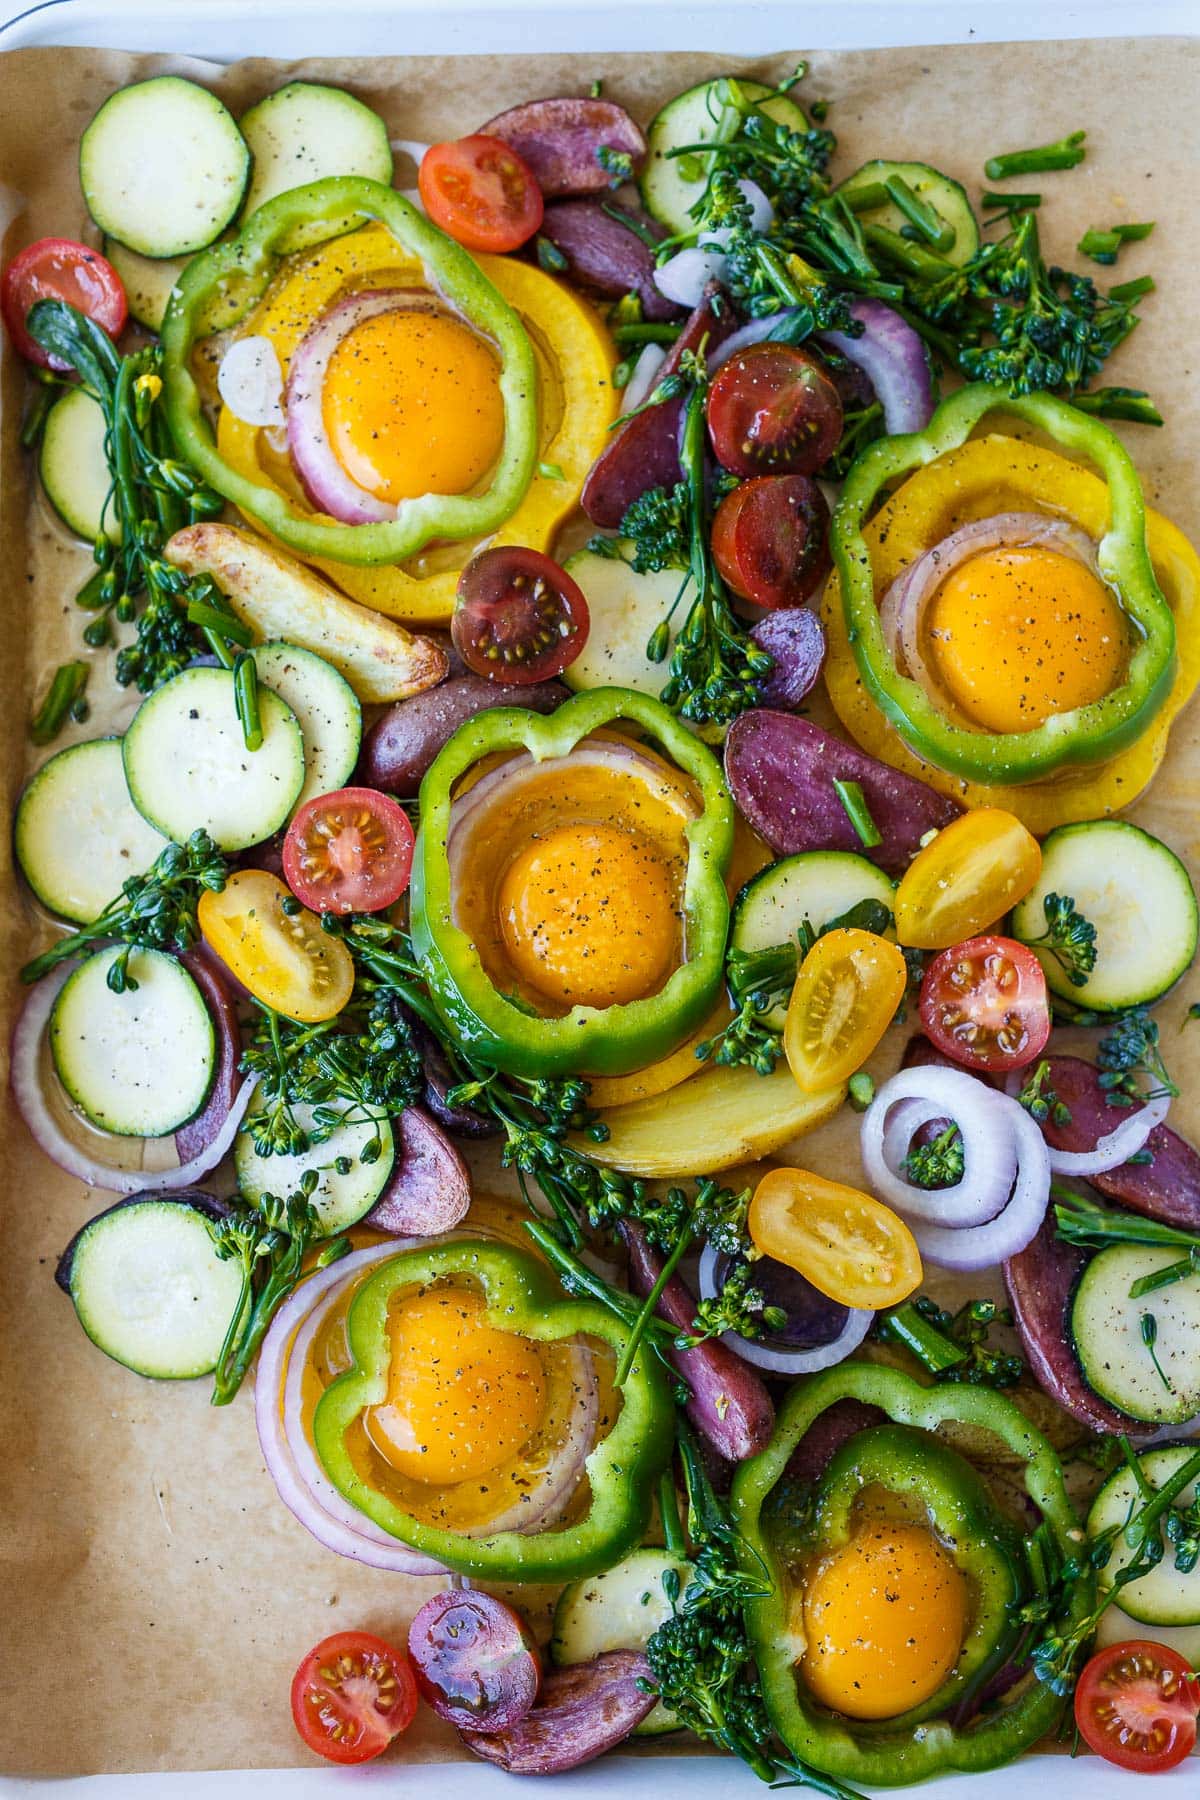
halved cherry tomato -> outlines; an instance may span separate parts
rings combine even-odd
[[[984,807],[966,813],[941,830],[916,856],[900,880],[893,908],[899,942],[923,949],[946,949],[993,926],[1032,889],[1040,874],[1042,859],[1039,843],[1015,816],[1000,808]]]
[[[802,605],[821,586],[832,564],[828,541],[829,509],[821,490],[809,476],[796,474],[758,477],[745,482],[724,497],[713,520],[711,544],[718,571],[734,593],[756,605],[772,609]]]
[[[379,912],[393,905],[408,888],[415,836],[407,814],[396,800],[371,788],[349,787],[312,799],[298,810],[287,830],[282,855],[284,874],[294,894],[316,913]]]
[[[853,1308],[875,1309],[899,1303],[919,1287],[923,1271],[918,1247],[910,1229],[890,1208],[865,1193],[804,1170],[780,1166],[766,1175],[756,1188],[748,1213],[748,1230],[757,1250],[797,1271],[829,1299]]]
[[[308,1747],[327,1760],[341,1764],[358,1764],[378,1756],[411,1722],[417,1708],[417,1687],[406,1655],[367,1631],[344,1631],[325,1638],[308,1653],[297,1670],[291,1686],[291,1707],[296,1728]]]
[[[1150,1641],[1133,1640],[1107,1646],[1091,1658],[1080,1674],[1074,1697],[1075,1718],[1081,1735],[1092,1750],[1122,1769],[1146,1773],[1161,1773],[1177,1766],[1189,1756],[1197,1740],[1197,1714],[1200,1709],[1200,1680],[1184,1657],[1172,1648]]]
[[[578,657],[587,640],[590,622],[586,599],[574,580],[553,560],[540,552],[513,545],[482,550],[464,569],[457,585],[457,606],[451,621],[451,637],[467,668],[484,677],[508,684],[528,685],[557,676]]]
[[[14,346],[23,358],[41,367],[63,371],[69,366],[48,354],[25,330],[25,317],[36,302],[47,297],[66,301],[91,319],[114,339],[124,326],[127,314],[126,294],[114,267],[98,252],[67,238],[43,238],[27,246],[6,266],[0,288],[0,310]]]
[[[544,200],[534,175],[523,159],[502,140],[478,133],[455,141],[434,144],[424,154],[418,172],[419,195],[431,220],[468,249],[500,253],[517,249],[536,233],[543,221]]]
[[[784,1031],[784,1050],[792,1074],[802,1090],[813,1094],[847,1080],[866,1060],[882,1038],[904,994],[908,971],[898,946],[864,930],[841,928],[819,937],[800,967],[789,1003]]]
[[[344,943],[323,931],[320,920],[295,899],[281,880],[263,870],[235,871],[220,892],[205,891],[198,905],[198,921],[206,943],[256,999],[294,1020],[315,1023],[335,1017],[348,1002],[354,985],[354,963]]]
[[[741,476],[788,473],[815,474],[833,453],[843,430],[843,410],[837,390],[828,373],[809,352],[792,345],[763,341],[732,355],[721,365],[710,386],[707,403],[707,422],[714,453],[725,468]]]
[[[1045,977],[1035,953],[1009,938],[984,934],[943,950],[926,969],[920,992],[919,1010],[924,1032],[943,1054],[965,1067],[994,1072],[1019,1069],[1039,1058],[1047,1042],[1051,1022]]]

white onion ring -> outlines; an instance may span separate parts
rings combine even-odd
[[[789,1376],[814,1373],[841,1362],[863,1342],[875,1318],[874,1310],[849,1308],[846,1324],[837,1336],[823,1344],[804,1349],[777,1349],[733,1332],[721,1333],[721,1341],[743,1359],[769,1372]],[[711,1244],[706,1244],[699,1261],[699,1282],[702,1299],[712,1299],[717,1291],[716,1272],[718,1253]]]
[[[1081,562],[1099,576],[1096,544],[1086,534],[1066,520],[1040,513],[1001,513],[967,524],[936,544],[904,569],[891,585],[880,604],[880,620],[887,645],[898,670],[914,679],[928,696],[944,707],[946,697],[926,662],[922,648],[925,614],[942,583],[954,570],[977,555],[995,549],[1049,545]]]
[[[911,1228],[924,1260],[957,1272],[974,1272],[997,1265],[1024,1250],[1041,1226],[1049,1198],[1051,1175],[1049,1153],[1040,1129],[1024,1108],[1001,1093],[993,1096],[1008,1118],[1016,1150],[1017,1174],[1011,1197],[1002,1211],[984,1223],[964,1229],[914,1222]]]
[[[43,1088],[39,1062],[44,1031],[55,1002],[72,969],[65,963],[33,988],[18,1017],[12,1038],[10,1079],[15,1103],[28,1130],[45,1154],[67,1173],[88,1185],[126,1196],[152,1190],[170,1192],[192,1187],[219,1164],[230,1149],[251,1100],[255,1085],[252,1080],[244,1081],[220,1130],[194,1159],[165,1170],[152,1171],[117,1168],[102,1162],[69,1139],[52,1116]]]
[[[635,364],[629,381],[622,395],[622,417],[636,410],[649,396],[656,384],[659,372],[666,359],[665,346],[648,343],[642,349]]]
[[[724,250],[694,246],[681,250],[658,267],[654,274],[655,285],[664,296],[678,305],[694,310],[702,301],[708,282],[722,279],[727,260]]]
[[[445,1567],[391,1538],[349,1506],[325,1476],[310,1449],[312,1468],[301,1471],[295,1438],[286,1431],[281,1396],[289,1366],[293,1334],[309,1317],[323,1312],[320,1302],[370,1265],[398,1252],[396,1241],[355,1252],[304,1280],[275,1314],[261,1347],[255,1381],[255,1419],[265,1463],[283,1502],[304,1527],[329,1550],[372,1567],[399,1574],[443,1576]]]
[[[290,361],[285,398],[288,447],[294,469],[311,503],[342,523],[357,524],[396,520],[401,507],[374,497],[347,474],[333,452],[324,421],[323,390],[330,359],[343,340],[360,324],[383,313],[429,307],[429,296],[402,289],[374,289],[352,295],[323,313],[298,345]]]
[[[862,1118],[860,1145],[864,1169],[873,1191],[908,1219],[955,1230],[978,1226],[1004,1213],[1018,1172],[1018,1153],[1003,1097],[964,1070],[925,1066],[903,1070],[882,1085]],[[963,1140],[964,1172],[958,1184],[942,1189],[925,1189],[907,1180],[899,1171],[915,1131],[941,1117],[955,1121]],[[898,1103],[908,1103],[904,1113],[889,1131],[889,1116]]]
[[[1114,1129],[1100,1137],[1091,1151],[1069,1152],[1048,1146],[1051,1171],[1060,1175],[1086,1177],[1120,1167],[1144,1147],[1152,1131],[1166,1119],[1172,1098],[1165,1094],[1146,1100],[1136,1112],[1126,1114]],[[1023,1084],[1023,1071],[1014,1071],[1006,1083],[1006,1092],[1014,1099]]]

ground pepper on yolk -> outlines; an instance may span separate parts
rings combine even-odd
[[[415,1481],[438,1486],[479,1479],[515,1459],[541,1426],[546,1406],[546,1377],[536,1349],[527,1339],[489,1324],[484,1296],[464,1289],[436,1289],[405,1300],[388,1318],[391,1350],[386,1401],[369,1409],[365,1422],[373,1446],[397,1472]]]
[[[1099,700],[1120,683],[1128,645],[1123,615],[1117,600],[1093,572],[1077,559],[1039,545],[983,551],[948,574],[930,603],[927,622],[928,650],[938,676],[956,705],[977,726],[999,733],[1032,731],[1050,717]]]
[[[472,488],[497,461],[504,439],[504,410],[498,383],[499,365],[490,347],[464,323],[446,314],[415,307],[381,314],[362,322],[346,335],[332,354],[322,390],[323,417],[334,454],[350,478],[378,498],[394,504],[429,493],[460,494]]]
[[[535,838],[512,860],[501,881],[496,899],[504,947],[515,969],[528,984],[557,1004],[601,1007],[624,1003],[654,992],[668,976],[674,960],[678,930],[675,887],[670,871],[654,845],[636,832],[611,824],[563,825]]]
[[[960,1654],[967,1625],[966,1582],[952,1558],[928,1528],[882,1518],[863,1523],[849,1542],[820,1557],[805,1581],[802,1606],[804,1648],[800,1674],[816,1700],[857,1720],[894,1718],[933,1696],[952,1672]]]

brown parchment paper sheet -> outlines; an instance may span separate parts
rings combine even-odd
[[[212,1411],[206,1383],[152,1384],[124,1371],[91,1348],[50,1277],[69,1235],[104,1203],[46,1163],[25,1135],[5,1090],[0,1192],[0,1631],[4,1669],[0,1771],[49,1774],[293,1765],[303,1759],[288,1716],[288,1683],[301,1652],[326,1633],[353,1624],[399,1639],[429,1585],[362,1569],[319,1548],[278,1500],[258,1450],[249,1385],[230,1410]],[[842,175],[870,156],[923,159],[964,179],[977,199],[985,156],[1088,127],[1088,160],[1074,172],[1037,178],[1047,250],[1067,262],[1086,227],[1152,217],[1154,237],[1123,252],[1117,280],[1152,270],[1159,283],[1140,328],[1103,377],[1152,390],[1169,422],[1161,432],[1127,427],[1151,499],[1195,537],[1200,515],[1196,184],[1200,160],[1200,42],[1157,39],[815,54],[805,94],[831,98]],[[333,59],[296,64],[256,60],[231,66],[76,49],[39,49],[0,56],[0,205],[4,260],[39,235],[83,235],[88,228],[76,178],[77,137],[96,107],[119,84],[161,72],[185,73],[216,88],[236,112],[291,77],[341,82],[379,109],[396,137],[427,141],[464,134],[507,104],[557,92],[584,92],[596,76],[643,121],[682,87],[731,66],[706,54]],[[6,342],[0,364],[0,785],[9,809],[31,764],[24,733],[31,695],[63,656],[80,653],[81,618],[71,598],[90,567],[87,556],[52,520],[18,445],[24,376]],[[1200,869],[1200,706],[1176,724],[1166,765],[1134,816]],[[1168,1060],[1186,1085],[1173,1122],[1200,1135],[1200,1032],[1178,1035],[1185,1006],[1200,993],[1195,976],[1160,1009]],[[13,883],[8,831],[0,831],[0,968],[6,1021],[18,1006],[17,970],[36,923]],[[854,1180],[857,1124],[849,1113],[804,1142],[796,1161]],[[110,684],[104,652],[92,682],[95,716],[75,737],[123,724],[132,707]],[[457,1741],[422,1709],[402,1756],[421,1760],[460,1757]],[[796,60],[784,54],[746,69],[777,80]],[[896,1066],[899,1038],[879,1055],[881,1073]]]

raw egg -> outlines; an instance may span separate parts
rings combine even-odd
[[[1075,558],[1041,546],[994,548],[970,558],[947,576],[931,601],[927,617],[928,654],[940,680],[961,711],[976,725],[1001,734],[1030,731],[1052,716],[1099,700],[1120,682],[1126,655],[1126,632],[1120,604],[1091,569]]]
[[[488,1322],[483,1296],[470,1290],[442,1288],[415,1295],[395,1309],[389,1321],[391,1352],[387,1400],[370,1409],[365,1425],[375,1448],[396,1471],[414,1481],[441,1486],[480,1478],[516,1458],[541,1426],[546,1406],[546,1379],[535,1345]]]
[[[629,1002],[656,990],[670,970],[677,938],[676,901],[671,871],[654,844],[637,833],[610,824],[563,825],[532,841],[513,858],[499,886],[498,905],[501,931],[509,959],[525,981],[557,1004],[599,1007]]]
[[[417,308],[401,308],[364,320],[343,338],[330,358],[322,392],[324,422],[333,451],[345,474],[377,498],[394,504],[429,493],[456,494],[470,490],[490,469],[501,451],[504,433],[504,410],[498,382],[498,362],[489,346],[460,320],[446,314]]]
[[[966,1632],[968,1607],[965,1581],[954,1560],[929,1529],[917,1524],[882,1519],[865,1522],[846,1544],[823,1555],[811,1569],[804,1583],[802,1677],[818,1702],[857,1719],[890,1719],[931,1698],[955,1668]]]

